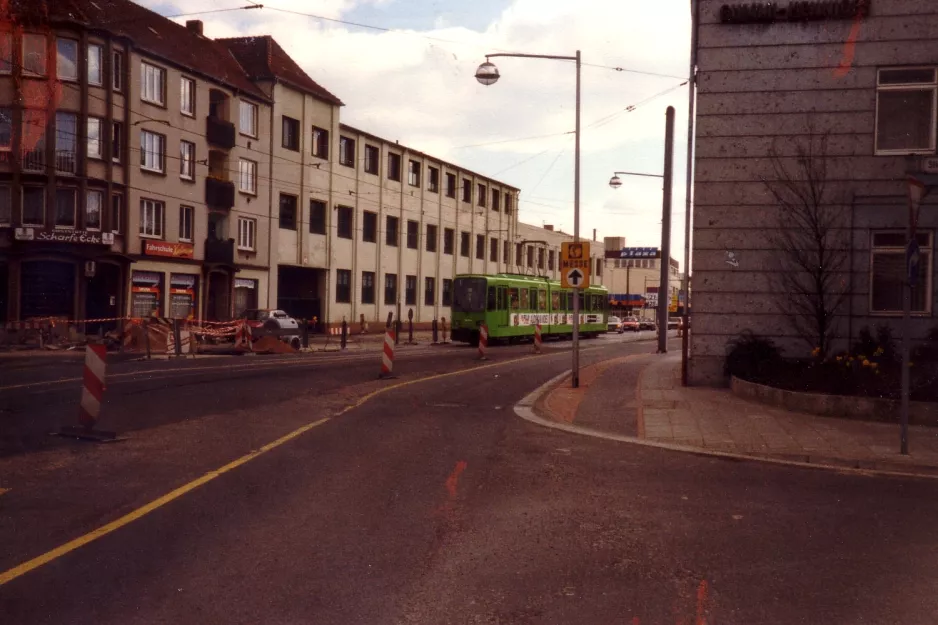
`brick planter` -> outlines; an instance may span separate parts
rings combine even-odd
[[[807,393],[780,389],[743,380],[733,376],[730,382],[732,393],[739,397],[756,401],[760,403],[793,411],[824,416],[894,423],[899,423],[900,402],[891,400],[866,397]],[[910,402],[910,424],[938,427],[938,403],[924,402]]]

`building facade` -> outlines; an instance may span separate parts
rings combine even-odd
[[[605,284],[609,290],[610,306],[612,314],[637,316],[641,319],[657,320],[657,302],[660,286],[661,251],[656,248],[627,248],[625,237],[604,237],[606,276]],[[670,314],[682,314],[683,299],[680,295],[683,277],[678,261],[671,257],[669,263],[667,296]],[[631,256],[648,256],[640,258]]]
[[[690,377],[692,384],[721,384],[727,343],[745,329],[775,340],[789,356],[805,356],[812,348],[792,326],[798,315],[789,312],[797,296],[778,279],[792,263],[792,251],[785,243],[787,234],[802,235],[811,228],[800,221],[798,205],[815,206],[828,218],[825,260],[811,263],[832,275],[823,290],[844,295],[833,324],[831,349],[844,349],[854,342],[861,328],[888,324],[899,337],[903,291],[907,283],[906,238],[910,173],[926,179],[935,168],[938,103],[938,15],[925,0],[848,0],[843,2],[735,3],[718,0],[697,0],[698,58],[694,205],[694,290]],[[919,338],[935,326],[934,251],[938,206],[927,198],[919,216],[917,238],[920,251],[912,297],[912,337]]]

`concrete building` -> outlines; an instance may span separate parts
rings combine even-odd
[[[656,303],[660,286],[660,252],[655,248],[639,248],[644,250],[653,251],[653,255],[647,258],[621,258],[622,254],[628,250],[625,237],[605,237],[603,243],[605,254],[605,276],[604,285],[609,289],[612,314],[621,315],[633,315],[643,319],[657,319]],[[678,261],[671,257],[669,264],[669,280],[668,295],[669,301],[674,301],[682,287],[682,276]]]
[[[574,241],[572,235],[556,229],[551,225],[537,226],[519,223],[515,237],[510,243],[511,250],[507,252],[505,258],[508,262],[506,271],[513,273],[544,276],[554,280],[561,280],[559,265],[562,243]],[[604,253],[601,242],[581,236],[581,240],[590,243],[591,265],[591,285],[605,285],[606,276],[603,263]]]
[[[791,356],[806,355],[812,348],[793,327],[788,305],[796,297],[778,284],[788,254],[778,235],[803,230],[790,203],[780,202],[771,189],[788,182],[788,197],[809,205],[815,203],[831,219],[828,230],[830,254],[818,265],[835,274],[825,291],[845,294],[832,330],[832,349],[845,348],[855,340],[861,327],[885,324],[898,329],[907,270],[905,252],[909,188],[907,173],[935,172],[938,95],[938,16],[932,3],[921,0],[849,0],[842,2],[728,3],[724,0],[698,0],[698,75],[694,199],[693,273],[694,287],[690,379],[692,384],[720,384],[727,342],[746,328],[775,340]],[[917,284],[912,291],[913,337],[921,337],[935,325],[933,249],[938,207],[930,200],[921,207],[917,238],[921,250]]]

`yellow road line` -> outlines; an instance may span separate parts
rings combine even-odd
[[[398,383],[381,388],[369,393],[343,409],[332,417],[327,417],[303,426],[276,440],[182,486],[109,523],[0,574],[0,587],[27,573],[59,558],[97,539],[107,535],[135,521],[228,472],[274,449],[312,429],[361,406],[378,395],[415,384],[533,359],[531,354],[523,357],[415,379]]]

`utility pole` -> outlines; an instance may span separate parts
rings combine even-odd
[[[666,111],[666,123],[663,183],[662,233],[661,250],[661,267],[658,294],[658,346],[657,353],[667,353],[669,273],[670,265],[671,212],[673,173],[673,151],[675,111],[674,107],[669,106]]]

